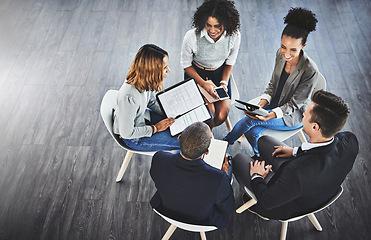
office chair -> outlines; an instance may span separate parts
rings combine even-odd
[[[239,92],[236,84],[234,78],[233,74],[232,73],[230,79],[231,89],[231,93],[232,91],[231,98],[231,105],[235,104],[235,99],[239,99]],[[232,125],[229,117],[229,115],[225,121],[226,126],[229,132],[232,130]]]
[[[176,229],[176,228],[180,228],[187,231],[196,232],[200,232],[201,238],[202,240],[206,240],[206,236],[205,232],[212,231],[217,229],[217,227],[213,226],[206,226],[193,224],[185,223],[172,219],[162,214],[155,209],[153,209],[156,213],[164,219],[171,224],[167,231],[161,240],[165,240],[169,239]]]
[[[314,214],[326,208],[336,201],[339,198],[343,191],[343,187],[341,185],[338,191],[331,199],[318,209],[306,214],[289,219],[285,220],[278,220],[282,222],[280,240],[284,240],[286,239],[288,224],[290,222],[296,221],[302,218],[307,217],[308,217],[312,224],[313,224],[317,231],[322,231],[322,228],[320,224]],[[250,207],[257,203],[257,201],[256,197],[248,188],[244,187],[244,188],[246,192],[251,198],[249,201],[236,210],[237,213],[241,213]]]
[[[113,133],[113,128],[112,109],[114,109],[117,103],[118,90],[108,90],[104,96],[101,103],[100,112],[105,125],[110,134],[118,145],[123,149],[128,150],[123,161],[117,177],[115,182],[120,182],[132,157],[134,153],[152,156],[157,152],[155,151],[140,151],[129,148],[122,139],[118,135]]]

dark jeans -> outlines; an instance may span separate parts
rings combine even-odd
[[[180,143],[177,138],[178,137],[172,137],[168,128],[164,131],[156,133],[150,137],[145,137],[133,139],[123,139],[123,140],[127,146],[133,149],[141,151],[149,151],[172,150],[176,150],[180,149]],[[157,114],[154,112],[150,110],[151,120],[151,124],[155,124],[160,121],[164,119],[165,117]]]

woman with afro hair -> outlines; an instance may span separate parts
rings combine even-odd
[[[234,5],[234,2],[226,0],[207,0],[200,6],[199,6],[194,14],[192,24],[194,28],[190,30],[185,34],[182,46],[181,55],[181,65],[185,72],[185,79],[193,79],[212,96],[216,96],[215,87],[222,86],[231,96],[229,81],[237,56],[240,44],[240,34],[239,29],[240,25],[239,14]],[[229,113],[231,101],[230,98],[209,104],[209,108],[212,113],[214,118],[207,123],[212,128],[221,124],[225,121]]]
[[[291,8],[284,19],[285,27],[282,33],[280,47],[276,54],[276,58],[275,65],[270,82],[263,95],[260,96],[259,106],[271,112],[266,116],[253,116],[246,114],[223,139],[233,144],[238,138],[244,134],[252,147],[255,154],[252,158],[257,159],[259,155],[257,146],[257,142],[262,132],[268,128],[278,130],[290,130],[302,127],[302,115],[308,105],[319,74],[316,64],[307,56],[303,50],[306,45],[307,38],[309,33],[315,30],[317,21],[314,13],[309,10],[301,8]]]

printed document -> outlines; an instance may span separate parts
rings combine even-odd
[[[170,130],[172,137],[183,131],[186,127],[195,122],[199,121],[203,122],[211,118],[211,114],[210,114],[203,98],[194,80],[192,79],[175,85],[167,89],[163,92],[157,93],[157,98],[164,112],[167,117],[172,117],[176,119],[174,123],[170,126]]]

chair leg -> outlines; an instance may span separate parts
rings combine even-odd
[[[306,138],[302,129],[298,132],[297,133],[297,134],[299,137],[302,143],[307,142]]]
[[[171,225],[168,229],[164,236],[163,236],[162,240],[168,240],[174,232],[175,231],[177,227],[175,225],[171,224]]]
[[[245,139],[245,135],[244,134],[238,139],[236,140],[240,143]]]
[[[313,213],[309,214],[307,216],[310,220],[316,229],[318,231],[322,231],[322,228],[319,222]]]
[[[232,130],[232,126],[229,118],[228,116],[227,119],[225,121],[226,126],[229,132]]]
[[[282,223],[281,230],[281,235],[280,240],[285,240],[286,238],[287,233],[288,223],[287,221],[283,221]]]
[[[119,173],[116,179],[116,182],[120,182],[124,174],[129,163],[134,152],[130,151],[127,151],[127,152],[124,159],[119,171]]]
[[[250,199],[249,201],[244,204],[236,210],[236,213],[241,213],[248,209],[249,208],[257,203],[258,202],[254,199]]]
[[[201,238],[201,240],[207,240],[206,237],[206,236],[205,232],[200,232]]]

